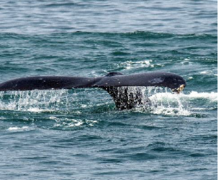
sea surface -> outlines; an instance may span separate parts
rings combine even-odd
[[[129,74],[159,71],[175,73],[183,77],[188,84],[181,95],[173,94],[169,89],[147,87],[141,89],[153,104],[149,107],[145,105],[129,110],[118,111],[108,93],[100,89],[45,90],[41,91],[37,90],[20,92],[0,92],[0,180],[19,180],[72,179],[122,179],[143,180],[147,179],[184,180],[212,180],[217,179],[217,37],[217,0],[169,0],[165,1],[157,0],[138,0],[134,1],[116,0],[107,1],[69,0],[64,1],[58,0],[21,0],[17,1],[0,0],[0,83],[19,77],[51,75],[95,77],[104,76],[110,72],[119,72],[125,74]],[[129,90],[135,91],[134,87]]]

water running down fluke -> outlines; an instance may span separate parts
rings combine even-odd
[[[0,110],[6,110],[25,111],[36,112],[60,110],[62,106],[60,105],[64,104],[65,108],[68,107],[69,103],[67,96],[68,92],[67,90],[61,90],[57,91],[51,90],[45,90],[41,91],[35,90],[33,91],[13,91],[5,93],[4,92],[0,92],[0,99],[1,97],[0,106]]]
[[[45,90],[41,91],[37,90],[31,91],[14,91],[5,93],[3,92],[0,93],[0,110],[24,111],[35,112],[58,112],[62,111],[67,112],[81,112],[86,109],[93,108],[100,105],[102,106],[112,102],[109,96],[104,95],[107,100],[103,103],[100,102],[103,101],[103,92],[96,89],[79,89],[74,91],[62,90]],[[154,87],[127,87],[120,87],[118,92],[123,93],[126,89],[128,93],[129,100],[132,100],[133,96],[138,96],[139,91],[143,94],[142,99],[143,104],[139,104],[134,110],[135,111],[145,112],[155,114],[166,115],[189,116],[194,113],[194,111],[200,110],[204,108],[207,109],[216,108],[217,102],[217,93],[213,92],[209,93],[200,93],[193,91],[188,94],[176,94],[171,92],[168,88]],[[206,105],[201,107],[197,106],[197,101],[202,102]]]

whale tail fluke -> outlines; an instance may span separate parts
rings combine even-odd
[[[145,73],[129,75],[124,75],[118,72],[109,72],[106,76],[93,78],[81,77],[52,76],[41,76],[21,78],[8,81],[0,84],[0,91],[21,91],[36,90],[59,89],[86,88],[101,88],[107,91],[113,99],[118,109],[130,109],[134,107],[139,104],[143,104],[142,100],[143,94],[138,88],[135,92],[129,92],[128,87],[131,86],[152,86],[167,87],[178,93],[183,90],[186,84],[185,80],[180,76],[171,73],[157,72]]]

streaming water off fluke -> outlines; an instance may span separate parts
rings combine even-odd
[[[87,110],[98,107],[100,108],[111,105],[114,111],[117,111],[112,99],[108,97],[104,99],[100,100],[102,96],[107,96],[106,93],[102,92],[98,89],[76,89],[74,90],[45,90],[23,91],[1,92],[0,95],[1,99],[0,104],[0,110],[21,111],[26,111],[39,113],[42,112],[53,112],[58,111],[64,113],[82,113]],[[210,93],[200,93],[193,91],[188,94],[181,93],[181,94],[172,93],[168,88],[154,87],[122,87],[118,88],[120,93],[123,94],[126,89],[128,89],[128,96],[135,94],[140,90],[144,96],[142,97],[143,103],[136,106],[132,111],[134,111],[158,114],[178,116],[189,116],[194,115],[197,110],[202,110],[204,109],[209,110],[217,108],[217,93],[212,92]],[[205,103],[205,107],[198,105]],[[104,107],[102,111],[105,111]]]

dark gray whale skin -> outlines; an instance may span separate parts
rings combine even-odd
[[[186,86],[185,80],[180,76],[172,73],[160,72],[154,72],[126,75],[116,72],[111,72],[105,76],[101,77],[87,78],[89,77],[77,77],[55,76],[44,76],[28,77],[20,78],[4,82],[0,84],[0,91],[22,91],[37,90],[60,89],[85,88],[101,88],[107,91],[113,98],[118,109],[129,109],[133,108],[137,104],[141,103],[141,94],[133,96],[133,98],[130,98],[130,93],[128,96],[127,90],[119,94],[119,87],[136,86],[148,86],[163,87],[167,87],[178,93],[181,91],[180,87],[184,87],[182,89]]]

